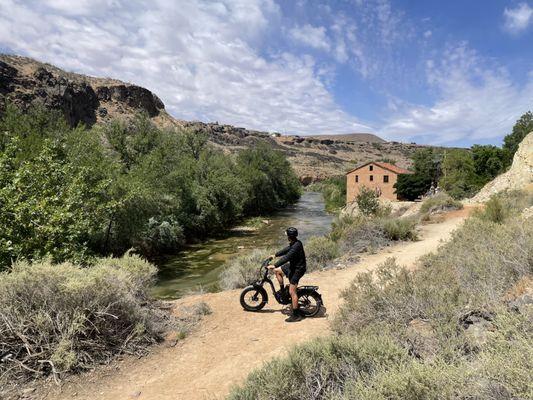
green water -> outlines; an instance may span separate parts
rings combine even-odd
[[[309,236],[326,234],[330,229],[333,217],[325,211],[322,194],[314,192],[305,192],[297,203],[268,217],[269,224],[265,225],[255,232],[228,232],[227,236],[190,246],[175,256],[169,257],[160,263],[158,281],[153,290],[153,295],[158,298],[167,299],[177,298],[200,288],[207,291],[217,290],[219,274],[223,270],[225,261],[241,252],[245,252],[255,248],[280,247],[286,245],[285,229],[289,226],[297,226],[303,243]]]

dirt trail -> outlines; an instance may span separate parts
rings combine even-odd
[[[239,304],[239,290],[193,296],[179,300],[177,304],[184,305],[204,301],[209,304],[213,312],[202,321],[196,331],[173,348],[163,344],[150,355],[141,359],[129,358],[101,371],[80,376],[65,384],[60,394],[55,390],[47,395],[47,399],[98,399],[102,400],[141,399],[203,400],[208,399],[223,399],[233,385],[241,383],[251,370],[259,366],[264,362],[284,353],[294,344],[329,333],[329,321],[341,302],[340,293],[359,272],[371,270],[389,257],[395,257],[400,264],[409,266],[420,256],[436,249],[464,219],[466,212],[451,212],[442,222],[421,226],[420,241],[400,244],[373,255],[364,256],[360,262],[350,268],[311,273],[305,276],[301,284],[319,284],[327,310],[326,316],[290,324],[284,322],[286,316],[281,313],[282,306],[270,302],[264,311],[259,313],[243,312]]]

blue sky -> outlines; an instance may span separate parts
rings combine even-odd
[[[0,0],[0,51],[29,56],[75,72],[116,78],[147,87],[161,97],[170,113],[179,119],[215,121],[256,129],[303,135],[332,133],[373,132],[387,139],[421,143],[468,146],[474,143],[499,144],[521,114],[533,108],[533,0],[471,0],[467,1],[361,0],[314,1],[310,0],[158,0],[147,2],[132,0],[56,0],[26,1]]]

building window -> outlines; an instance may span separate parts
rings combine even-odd
[[[370,181],[372,182],[373,180],[373,175],[368,176],[370,177]]]
[[[355,182],[358,183],[359,182],[359,178],[358,175],[355,175]]]
[[[389,177],[388,175],[384,175],[383,177],[383,181],[384,183],[388,183],[389,181]]]
[[[373,171],[373,165],[370,165],[369,167],[369,171]]]

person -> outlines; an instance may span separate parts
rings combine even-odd
[[[290,244],[270,257],[273,258],[280,257],[276,262],[268,266],[269,269],[274,271],[280,286],[280,293],[284,288],[284,277],[287,277],[289,281],[289,293],[291,297],[292,309],[291,316],[285,321],[290,322],[295,322],[301,320],[303,316],[299,309],[297,293],[298,282],[306,272],[306,258],[304,248],[302,243],[298,238],[298,230],[293,227],[288,227],[285,233]]]

